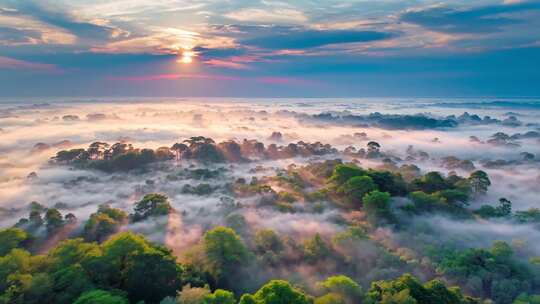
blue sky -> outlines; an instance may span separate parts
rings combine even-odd
[[[265,1],[231,0],[226,1],[148,0],[89,1],[85,0],[0,0],[0,96],[262,96],[266,97],[415,96],[468,97],[484,96],[501,97],[540,96],[540,0],[510,0],[450,1],[412,0],[408,1],[378,0],[335,1],[331,0]]]

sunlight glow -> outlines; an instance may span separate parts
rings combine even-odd
[[[193,62],[193,57],[197,56],[196,55],[194,52],[190,51],[183,51],[181,57],[177,62],[185,64],[189,64]]]

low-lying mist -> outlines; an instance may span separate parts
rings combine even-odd
[[[171,249],[179,260],[192,263],[205,233],[217,225],[231,227],[252,247],[256,248],[256,231],[271,230],[281,236],[280,259],[267,254],[262,258],[267,268],[253,275],[253,282],[239,282],[238,289],[253,290],[271,278],[287,278],[314,291],[316,282],[345,270],[365,286],[374,280],[395,278],[405,271],[426,279],[442,276],[434,258],[426,253],[427,248],[462,250],[470,248],[490,248],[494,242],[502,240],[512,245],[523,261],[540,255],[538,224],[521,222],[508,218],[488,218],[475,211],[486,206],[497,207],[502,197],[512,202],[512,212],[540,208],[540,110],[528,108],[509,109],[502,104],[469,107],[465,104],[409,103],[397,100],[390,103],[343,101],[260,101],[212,99],[129,102],[55,102],[30,105],[0,105],[0,228],[14,226],[31,211],[31,202],[75,216],[78,221],[36,251],[44,252],[65,238],[82,234],[87,220],[103,205],[125,211],[130,216],[118,230],[137,232]],[[328,178],[318,178],[304,168],[336,159],[356,164],[363,169],[384,170],[401,174],[408,183],[432,171],[438,171],[446,179],[456,175],[466,177],[478,170],[486,171],[491,183],[485,194],[472,196],[464,208],[470,212],[469,217],[441,214],[403,215],[402,206],[412,205],[408,195],[391,197],[392,212],[407,219],[399,224],[388,225],[353,235],[351,223],[363,225],[372,220],[364,211],[336,204],[337,194],[319,194],[320,190],[328,187]],[[98,160],[90,156],[82,166],[76,157],[62,163],[59,151],[89,151],[95,142],[128,146],[137,156],[146,149],[168,153],[164,159],[133,170],[110,170],[91,163]],[[185,147],[199,135],[220,149],[237,146],[242,149],[264,146],[262,152],[239,152],[237,160],[224,151],[225,159],[214,162],[198,161]],[[136,203],[152,192],[166,195],[173,211],[166,215],[131,221]],[[325,243],[330,248],[327,258],[309,263],[300,262],[299,248],[316,241]],[[311,148],[318,152],[308,153],[299,150]],[[357,237],[354,244],[342,245]]]

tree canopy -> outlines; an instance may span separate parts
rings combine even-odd
[[[259,289],[255,294],[245,294],[240,298],[239,304],[312,304],[313,299],[300,290],[291,286],[289,282],[281,280],[272,280]]]

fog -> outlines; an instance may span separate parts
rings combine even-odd
[[[205,231],[217,225],[227,225],[227,216],[240,215],[245,219],[247,235],[266,227],[301,242],[318,233],[327,240],[345,229],[338,221],[347,214],[329,202],[321,202],[318,210],[307,204],[294,204],[294,212],[281,212],[264,204],[259,196],[233,197],[227,187],[237,179],[270,178],[291,165],[300,166],[326,159],[353,161],[354,157],[341,152],[350,145],[361,150],[370,140],[381,144],[381,152],[398,167],[404,164],[415,164],[424,173],[431,171],[469,176],[471,169],[446,166],[442,158],[453,156],[461,160],[470,160],[476,169],[484,170],[489,174],[492,184],[487,194],[472,201],[468,208],[477,208],[484,204],[496,205],[499,198],[504,197],[512,201],[514,211],[540,207],[540,137],[522,138],[511,141],[516,145],[487,142],[494,133],[503,132],[510,136],[539,130],[540,109],[523,107],[509,108],[499,104],[466,106],[463,102],[452,106],[437,100],[414,102],[402,100],[383,101],[349,100],[264,100],[186,99],[180,100],[139,101],[55,102],[22,105],[17,103],[0,105],[0,227],[9,227],[28,214],[28,203],[35,201],[47,207],[56,207],[63,213],[72,213],[79,219],[78,228],[103,203],[132,213],[134,204],[145,194],[154,192],[167,194],[175,212],[168,216],[125,225],[121,229],[142,233],[154,241],[165,244],[180,258],[187,248],[198,243]],[[292,142],[320,142],[331,145],[341,151],[330,155],[207,165],[172,160],[140,172],[124,172],[106,173],[95,170],[78,169],[49,161],[59,150],[85,147],[96,141],[109,143],[124,142],[139,148],[169,147],[193,136],[206,136],[216,141],[254,139],[266,144],[286,145]],[[430,226],[430,233],[418,243],[429,244],[434,239],[451,241],[458,246],[469,247],[466,243],[489,247],[494,240],[525,241],[527,256],[540,255],[540,241],[535,227],[503,221],[490,222],[463,221],[442,217],[426,217],[411,219],[411,227]],[[379,125],[366,125],[341,119],[318,120],[317,115],[324,113],[339,113],[347,115],[368,115],[376,112],[387,114],[412,115],[420,114],[442,120],[451,115],[459,116],[466,112],[482,117],[486,115],[498,121],[486,123],[461,122],[454,127],[389,128]],[[405,247],[411,236],[406,232],[394,233],[390,227],[380,230],[354,254],[357,259],[375,260],[378,246],[384,246],[398,251],[400,256],[414,259],[415,253]],[[219,171],[219,177],[197,180],[184,175],[193,166]],[[296,276],[314,282],[315,269],[275,270],[282,275]],[[188,194],[182,190],[185,185],[195,186],[202,183],[210,185],[212,192],[204,195]],[[355,159],[363,168],[380,167],[385,162],[380,159]],[[390,266],[389,271],[366,274],[369,279],[389,277],[398,271]],[[510,115],[520,121],[511,126],[502,122]],[[423,273],[408,267],[405,263],[397,268]],[[522,152],[532,153],[534,157],[524,160]],[[503,159],[502,165],[485,165]],[[427,157],[419,157],[421,151],[427,153]],[[279,186],[271,184],[275,191],[279,192]],[[470,136],[480,139],[472,143]],[[268,273],[260,278],[272,277]]]

